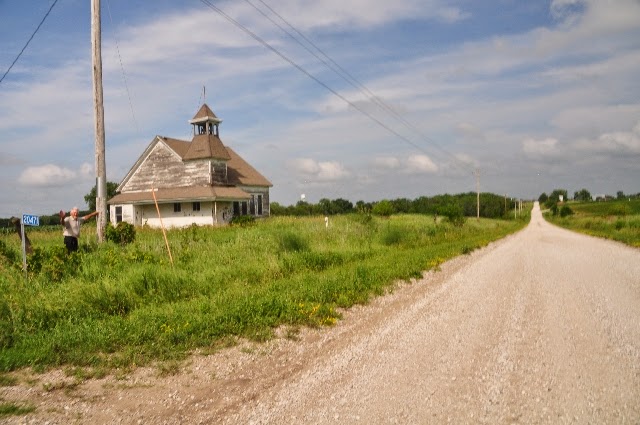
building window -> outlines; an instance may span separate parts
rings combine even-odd
[[[259,194],[258,196],[257,194],[257,215],[262,216],[263,214],[263,203],[262,205],[263,199],[263,195]]]
[[[174,212],[181,212],[181,204],[179,203],[175,203],[173,204],[174,210]]]
[[[201,206],[200,202],[193,202],[192,207],[193,211],[196,212],[200,211],[201,210]]]
[[[251,195],[251,197],[249,201],[249,211],[251,215],[255,215],[255,195]]]
[[[115,213],[116,223],[118,223],[122,222],[122,206],[116,206],[115,209]]]
[[[248,202],[244,201],[240,202],[238,201],[234,201],[233,204],[233,215],[236,216],[243,215],[247,215],[248,213]]]

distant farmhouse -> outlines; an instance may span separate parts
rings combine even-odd
[[[190,122],[193,128],[193,137],[190,142],[156,135],[116,189],[117,195],[108,200],[111,224],[115,225],[122,221],[138,226],[160,227],[161,223],[167,227],[182,227],[192,225],[222,225],[228,223],[234,216],[247,215],[258,217],[269,216],[269,191],[272,184],[233,150],[223,144],[219,136],[219,125],[221,121],[205,103]]]

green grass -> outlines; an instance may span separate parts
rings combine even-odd
[[[35,411],[35,407],[30,405],[17,404],[9,402],[4,402],[0,401],[0,418],[5,418],[11,416],[15,416],[24,415]]]
[[[172,266],[160,230],[138,229],[135,243],[122,247],[109,243],[93,244],[95,230],[88,225],[83,228],[80,251],[69,256],[64,252],[61,234],[29,229],[29,236],[36,251],[29,259],[28,279],[22,272],[18,235],[4,235],[0,242],[0,371],[10,371],[26,367],[41,369],[63,365],[86,370],[85,374],[117,368],[123,370],[157,361],[178,362],[195,349],[214,350],[239,337],[262,341],[272,338],[278,326],[330,326],[340,319],[340,309],[366,303],[373,297],[389,291],[395,281],[421,277],[423,271],[434,268],[449,258],[470,252],[523,227],[529,220],[468,220],[463,227],[434,222],[433,217],[417,215],[400,215],[385,219],[349,215],[333,217],[327,230],[323,217],[274,217],[247,227],[194,227],[169,231],[167,235],[174,262]]]
[[[602,202],[568,203],[569,207],[574,211],[573,215],[563,218],[546,214],[546,218],[553,223],[565,228],[594,236],[615,240],[636,247],[640,247],[640,199],[625,200]]]

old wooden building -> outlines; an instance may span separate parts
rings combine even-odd
[[[246,215],[260,217],[269,216],[269,190],[272,184],[233,150],[223,144],[219,136],[219,126],[222,121],[204,103],[193,119],[189,121],[193,129],[193,137],[190,142],[157,135],[138,159],[117,188],[117,195],[108,201],[111,221],[113,225],[123,221],[139,226],[146,225],[159,228],[161,223],[167,227],[181,227],[193,224],[202,225],[219,225],[227,223],[235,216]]]

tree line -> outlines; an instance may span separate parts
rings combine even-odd
[[[581,202],[600,201],[620,200],[631,199],[636,199],[640,198],[640,193],[634,194],[626,194],[622,191],[617,191],[615,196],[604,194],[606,195],[601,195],[593,196],[589,190],[584,188],[574,192],[573,200]],[[563,201],[569,201],[568,193],[566,189],[556,189],[549,195],[543,192],[538,199],[540,203],[545,205],[559,202],[560,196],[562,196]]]
[[[452,195],[448,194],[432,196],[433,197],[422,196],[415,199],[404,198],[367,202],[360,200],[354,204],[350,201],[342,198],[333,199],[323,198],[316,204],[300,200],[295,205],[285,206],[273,201],[270,205],[271,216],[284,216],[330,215],[354,213],[356,212],[386,216],[406,213],[435,215],[437,214],[451,218],[460,217],[476,217],[476,211],[477,194],[472,192]],[[480,193],[480,216],[486,218],[498,218],[507,216],[516,204],[508,198],[490,193]],[[94,186],[88,194],[83,197],[89,209],[79,212],[80,217],[95,210],[96,190]],[[39,216],[41,226],[59,225],[60,221],[58,211],[48,215]],[[108,198],[114,197],[117,183],[107,182],[107,189]],[[0,228],[12,227],[10,218],[0,218]]]
[[[284,206],[276,202],[270,203],[271,215],[278,216],[332,215],[358,212],[363,213],[370,213],[387,216],[393,214],[400,214],[405,213],[434,215],[438,214],[446,216],[455,215],[470,217],[475,217],[477,213],[477,194],[472,192],[453,195],[449,194],[431,196],[433,197],[422,196],[415,199],[401,198],[371,202],[357,201],[355,205],[351,202],[342,198],[332,200],[325,198],[320,199],[318,203],[314,204],[301,200],[294,205]],[[480,216],[486,218],[498,218],[506,216],[514,207],[513,201],[503,196],[490,193],[480,193]]]

